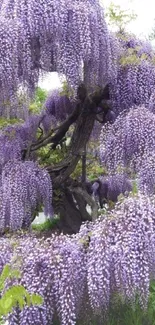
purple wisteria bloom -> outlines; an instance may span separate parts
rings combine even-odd
[[[17,230],[22,228],[29,227],[32,221],[32,216],[36,209],[42,205],[44,206],[44,211],[45,215],[51,217],[53,213],[52,206],[52,188],[50,176],[48,174],[45,170],[40,168],[37,164],[31,161],[21,162],[12,160],[6,164],[2,171],[2,176],[0,192],[1,192],[0,211],[0,231],[3,232],[7,229],[13,230]]]
[[[103,85],[116,74],[117,47],[116,40],[108,31],[104,16],[104,12],[98,0],[93,1],[89,0],[71,1],[65,0],[61,1],[31,0],[23,1],[25,0],[2,0],[0,8],[0,37],[1,41],[0,56],[1,63],[0,74],[0,82],[3,93],[2,102],[10,101],[13,104],[17,103],[17,91],[20,84],[24,88],[29,96],[32,97],[41,71],[47,72],[56,71],[61,75],[65,75],[69,84],[76,90],[79,83],[84,79],[86,84],[94,87]]]
[[[135,172],[139,168],[139,164],[141,163],[144,153],[148,153],[153,151],[155,146],[155,115],[143,106],[141,107],[131,108],[130,110],[119,115],[114,123],[111,125],[108,124],[102,128],[101,136],[100,141],[100,153],[101,159],[107,168],[111,173],[118,172],[125,169],[130,169]]]

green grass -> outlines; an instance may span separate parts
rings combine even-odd
[[[150,285],[150,295],[147,309],[143,310],[139,304],[138,301],[131,305],[132,304],[126,304],[124,303],[116,296],[111,305],[109,309],[105,314],[105,316],[102,315],[102,318],[98,316],[92,316],[91,320],[87,323],[86,321],[82,322],[82,321],[78,322],[77,325],[155,325],[155,281],[152,281]]]
[[[55,217],[51,220],[52,219],[47,219],[44,223],[38,224],[32,224],[32,229],[35,231],[41,232],[42,231],[46,231],[54,229],[57,224],[59,220],[59,217]]]

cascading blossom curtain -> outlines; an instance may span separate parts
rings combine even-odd
[[[123,112],[118,116],[113,124],[108,124],[102,128],[100,139],[100,156],[102,162],[110,173],[114,173],[122,170],[126,171],[131,169],[133,172],[137,172],[140,167],[144,153],[149,155],[154,150],[155,144],[155,115],[151,111],[147,109],[143,106],[139,106],[141,107],[131,108],[129,111]]]
[[[1,41],[0,52],[0,59],[1,63],[0,70],[0,84],[3,94],[1,101],[2,101],[4,108],[8,103],[17,104],[15,100],[17,90],[20,84],[26,87],[28,94],[32,95],[38,80],[40,70],[51,71],[55,71],[66,76],[68,83],[76,90],[78,83],[84,79],[86,84],[93,87],[102,86],[116,73],[117,46],[115,40],[108,31],[103,12],[98,0],[93,1],[89,0],[72,1],[64,0],[54,1],[56,0],[37,0],[19,0],[2,0],[0,10],[0,37]]]
[[[116,116],[125,110],[128,110],[132,107],[144,105],[146,108],[150,108],[151,104],[151,97],[154,92],[155,84],[155,52],[150,42],[145,40],[137,39],[135,35],[123,33],[117,34],[118,41],[120,45],[119,56],[117,70],[117,77],[113,79],[111,85],[110,89],[112,108]]]
[[[91,315],[97,315],[103,317],[108,311],[112,296],[117,294],[125,302],[129,302],[132,304],[138,299],[142,308],[145,309],[147,305],[149,294],[149,282],[154,277],[155,255],[155,206],[153,200],[144,195],[140,194],[136,196],[124,199],[121,203],[117,204],[114,210],[105,215],[101,216],[95,223],[85,223],[81,228],[78,234],[72,236],[58,235],[53,234],[52,236],[43,239],[33,233],[20,233],[0,238],[0,244],[2,248],[0,252],[0,269],[1,271],[5,263],[12,263],[17,261],[21,272],[21,278],[17,280],[31,293],[36,292],[40,294],[44,300],[43,305],[39,306],[27,306],[22,311],[18,308],[15,308],[8,318],[9,325],[29,324],[40,325],[52,325],[56,315],[62,325],[68,324],[75,325],[78,321],[82,314],[87,321],[91,319]]]

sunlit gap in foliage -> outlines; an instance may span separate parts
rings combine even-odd
[[[50,91],[54,89],[57,89],[62,87],[62,83],[65,81],[65,77],[61,76],[63,77],[60,78],[57,72],[51,72],[49,73],[45,73],[41,76],[40,77],[38,83],[38,85],[39,87],[48,91]]]

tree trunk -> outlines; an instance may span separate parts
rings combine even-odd
[[[83,221],[90,220],[95,220],[97,216],[97,205],[91,197],[82,186],[78,184],[74,187],[68,185],[68,180],[75,169],[79,160],[83,154],[92,131],[98,110],[98,106],[103,108],[103,123],[107,112],[107,108],[100,104],[104,100],[109,100],[109,92],[108,85],[103,89],[101,89],[89,96],[85,87],[81,85],[78,90],[78,98],[77,105],[74,112],[58,127],[57,132],[52,136],[46,137],[40,140],[31,147],[31,151],[37,150],[44,145],[51,143],[51,149],[54,149],[60,142],[65,135],[71,125],[76,122],[75,127],[68,152],[65,158],[59,163],[54,166],[47,166],[47,169],[51,177],[53,186],[54,199],[53,201],[55,213],[60,215],[60,221],[59,226],[62,231],[69,233],[76,233],[79,229]],[[83,180],[85,180],[86,170],[86,157],[84,157],[83,164]],[[86,207],[88,203],[92,209],[92,216],[87,212]],[[57,191],[61,192],[58,195]]]
[[[53,194],[53,201],[54,209],[55,213],[59,215],[60,219],[58,223],[58,228],[65,233],[70,233],[68,234],[76,233],[78,232],[82,223],[83,222],[88,220],[91,221],[94,217],[94,213],[96,213],[96,218],[97,216],[97,206],[96,204],[86,191],[80,187],[76,187],[70,188],[66,186],[61,192],[60,190],[58,195],[56,190]],[[88,214],[86,207],[88,203],[91,207],[92,211],[92,215]]]
[[[83,185],[86,181],[87,176],[86,171],[86,164],[87,158],[86,153],[87,155],[86,147],[86,145],[83,151],[82,158],[82,177],[81,178]]]
[[[88,141],[94,125],[95,119],[95,114],[90,113],[89,115],[82,112],[78,119],[72,138],[68,154],[64,160],[53,167],[48,167],[47,169],[51,175],[53,182],[54,187],[57,188],[63,183],[65,182],[75,169],[79,160],[80,160],[84,149]]]

